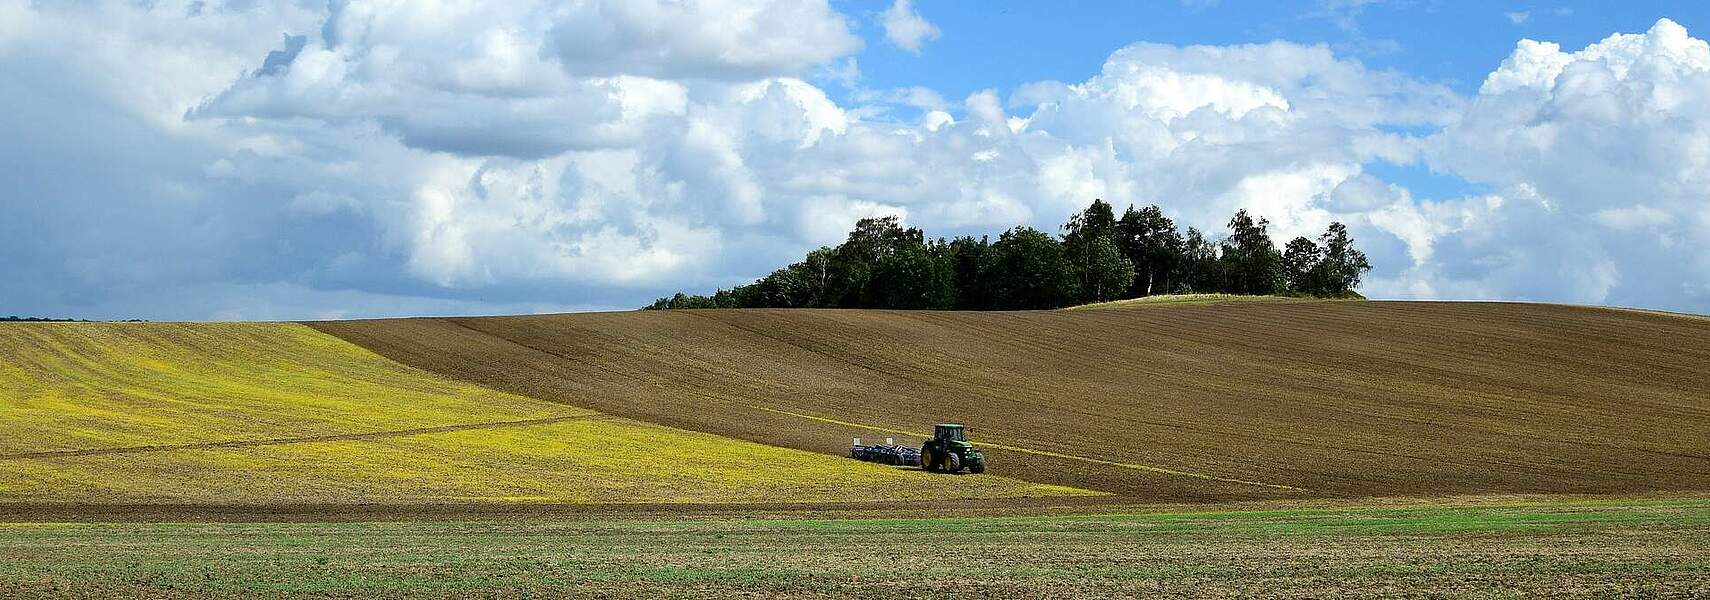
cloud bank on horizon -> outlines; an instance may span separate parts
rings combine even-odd
[[[932,89],[861,90],[856,56],[875,43],[929,56],[943,31],[906,0],[874,14],[846,14],[823,2],[508,1],[158,2],[40,3],[0,0],[0,210],[0,313],[107,318],[286,318],[516,312],[638,306],[663,293],[740,284],[841,237],[857,218],[893,213],[934,235],[993,233],[1021,223],[1050,231],[1093,199],[1160,205],[1181,223],[1214,232],[1239,207],[1270,218],[1279,241],[1345,221],[1378,265],[1363,291],[1373,297],[1560,301],[1710,312],[1710,46],[1666,17],[1644,32],[1615,34],[1578,50],[1521,38],[1471,95],[1397,71],[1373,69],[1325,44],[1168,45],[1140,42],[1113,50],[1092,77],[985,90],[948,102]],[[1467,181],[1477,192],[1429,198],[1383,175],[1388,164]]]

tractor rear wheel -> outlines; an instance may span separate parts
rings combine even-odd
[[[933,457],[932,452],[928,449],[923,448],[920,455],[920,463],[923,470],[930,471],[934,470]]]
[[[962,467],[961,457],[953,452],[952,452],[945,455],[946,471],[950,473],[958,473]]]

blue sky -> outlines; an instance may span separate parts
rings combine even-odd
[[[1268,217],[1278,241],[1346,222],[1376,266],[1361,291],[1375,298],[1520,300],[1622,305],[1710,313],[1710,49],[1706,3],[1511,3],[1350,0],[1287,2],[1029,2],[753,0],[181,0],[0,3],[0,239],[0,314],[157,319],[286,319],[624,309],[678,290],[703,291],[743,283],[838,239],[860,217],[895,214],[932,235],[993,234],[1020,223],[1050,231],[1093,199],[1159,205],[1180,224],[1216,233],[1238,208]]]
[[[1665,16],[1696,32],[1710,12],[1710,3],[1656,1],[1533,3],[1417,1],[1393,2],[1217,2],[1134,2],[1095,0],[1066,3],[993,0],[989,2],[921,2],[914,9],[944,32],[920,55],[882,43],[883,29],[869,24],[861,32],[873,42],[858,56],[863,76],[875,87],[931,86],[954,98],[991,86],[1004,91],[1040,78],[1079,82],[1094,74],[1112,50],[1139,41],[1176,45],[1230,45],[1285,40],[1309,44],[1327,44],[1375,68],[1400,70],[1425,80],[1442,82],[1462,93],[1472,93],[1523,36],[1580,49],[1617,31],[1643,31]],[[850,15],[866,15],[884,11],[886,4],[868,1],[841,1],[833,4]]]
[[[1427,81],[1439,82],[1463,94],[1474,94],[1486,75],[1511,52],[1517,39],[1525,37],[1556,42],[1568,48],[1581,48],[1618,31],[1643,31],[1664,16],[1694,31],[1710,14],[1710,3],[1653,1],[1533,3],[1414,1],[1393,2],[1237,1],[1136,2],[1094,0],[1066,3],[994,0],[989,2],[920,2],[914,9],[940,29],[940,36],[930,42],[930,51],[917,54],[883,42],[883,27],[871,22],[861,31],[870,42],[857,59],[865,85],[877,88],[930,87],[954,99],[991,87],[1005,94],[1028,82],[1050,79],[1076,83],[1094,75],[1112,50],[1140,41],[1176,45],[1239,45],[1284,40],[1308,44],[1324,44],[1373,68],[1397,70]],[[1479,191],[1483,188],[1418,165],[1373,164],[1373,169],[1423,195],[1443,197]],[[883,12],[889,5],[870,1],[841,1],[833,4],[848,14],[866,16]],[[847,90],[829,85],[832,97],[847,101]]]

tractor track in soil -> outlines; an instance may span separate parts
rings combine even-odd
[[[62,450],[0,454],[0,460],[20,460],[129,454],[197,450],[212,450],[246,448],[306,443],[375,440],[399,437],[477,430],[538,426],[570,421],[607,420],[618,419],[609,415],[587,414],[507,421],[462,424],[382,431],[249,440],[235,440],[104,448]]]

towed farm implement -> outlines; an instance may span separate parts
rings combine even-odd
[[[971,473],[977,474],[984,473],[986,466],[983,454],[966,439],[966,428],[959,424],[937,424],[934,428],[934,435],[919,448],[896,444],[893,438],[887,438],[885,444],[863,445],[860,438],[854,438],[850,453],[851,458],[871,462],[903,466],[919,466],[928,471],[957,473],[965,468]]]

